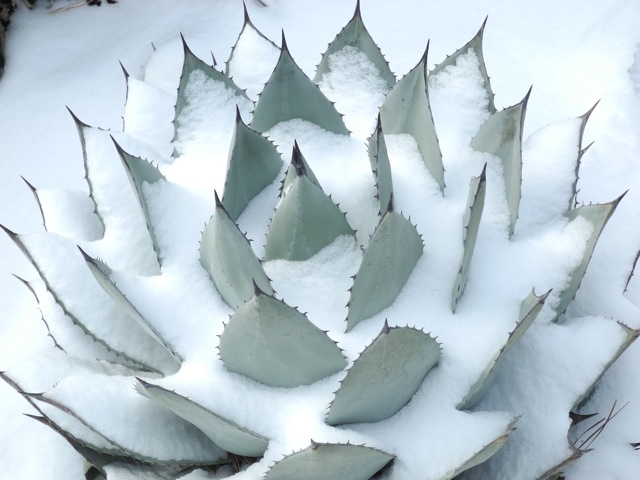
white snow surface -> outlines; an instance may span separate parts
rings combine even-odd
[[[361,2],[364,22],[399,78],[416,64],[430,38],[429,68],[469,41],[488,14],[483,51],[498,109],[517,103],[533,83],[524,130],[522,199],[515,237],[507,239],[508,216],[500,165],[492,156],[472,151],[467,144],[488,115],[475,54],[467,55],[429,81],[431,105],[443,155],[447,188],[443,195],[421,161],[415,140],[407,135],[386,136],[392,170],[396,209],[411,219],[426,243],[423,254],[395,304],[344,333],[348,290],[376,221],[375,189],[365,147],[385,90],[372,65],[349,48],[335,54],[329,63],[342,70],[325,75],[319,87],[344,115],[351,137],[332,134],[300,119],[282,123],[266,132],[288,164],[295,139],[324,190],[332,195],[357,233],[356,242],[344,236],[306,262],[271,261],[264,265],[279,298],[303,312],[341,347],[351,364],[378,333],[384,323],[421,327],[442,343],[443,357],[405,408],[386,421],[335,428],[325,425],[323,417],[344,372],[294,389],[272,388],[227,372],[217,354],[218,337],[232,310],[221,299],[198,259],[199,234],[214,211],[214,189],[221,194],[237,98],[219,84],[195,74],[178,146],[181,156],[172,160],[173,108],[182,59],[181,32],[194,53],[205,61],[227,59],[242,27],[242,3],[222,0],[120,0],[116,5],[62,9],[68,2],[41,3],[32,12],[22,8],[14,15],[7,39],[7,67],[0,81],[0,223],[21,234],[42,231],[40,212],[20,174],[38,189],[48,229],[60,236],[45,242],[37,232],[27,237],[43,253],[42,268],[62,279],[66,269],[81,272],[60,283],[60,295],[72,302],[67,307],[89,321],[115,306],[92,281],[74,244],[113,267],[112,280],[185,361],[177,374],[147,380],[173,390],[271,440],[264,458],[233,478],[258,479],[272,462],[315,441],[364,443],[398,456],[386,479],[440,479],[506,431],[517,416],[517,428],[496,458],[502,460],[472,474],[470,478],[534,479],[571,454],[566,439],[570,407],[595,378],[624,338],[616,320],[640,329],[640,282],[636,275],[622,294],[640,243],[640,29],[640,4],[633,0],[607,2],[567,0],[550,8],[532,0],[462,1],[450,6],[409,0]],[[142,409],[150,401],[136,394],[128,372],[100,362],[98,375],[82,377],[89,363],[114,358],[90,342],[70,323],[15,245],[0,234],[1,269],[0,370],[25,380],[24,390],[47,394],[89,416],[126,445],[141,444],[149,429],[121,428],[129,412],[140,423],[158,412]],[[583,410],[605,416],[615,403],[626,406],[593,443],[593,450],[564,470],[567,480],[638,479],[640,454],[628,444],[640,441],[640,344],[635,344],[612,366]],[[83,478],[83,459],[58,435],[20,413],[36,413],[14,390],[0,381],[0,479]],[[253,24],[277,45],[283,28],[292,57],[311,78],[325,46],[353,15],[351,2],[274,0],[264,7],[257,1],[246,2]],[[587,125],[581,148],[596,141],[581,159],[578,202],[605,203],[629,190],[603,232],[578,294],[561,325],[549,323],[559,294],[581,257],[592,225],[580,219],[569,222],[561,215],[570,200],[580,121],[576,120],[600,100]],[[97,197],[107,234],[99,240],[100,225],[89,204],[77,129],[65,105],[85,123],[110,131],[121,146],[156,163],[167,179],[144,188],[161,253],[161,276],[152,248],[108,133],[94,128],[88,138]],[[554,289],[535,323],[507,355],[486,398],[469,413],[454,408],[513,331],[521,303],[533,287],[538,294]],[[451,291],[462,252],[462,219],[470,177],[478,175],[487,161],[487,199],[466,289],[454,315],[450,308]],[[231,75],[254,100],[277,60],[277,49],[251,29],[246,29],[229,65]],[[259,257],[264,253],[264,240],[280,184],[280,176],[251,203],[238,222]],[[121,311],[112,315],[119,328],[105,329],[125,351],[133,342]],[[72,352],[83,360],[68,361],[53,349],[44,318],[58,342],[78,345]],[[109,479],[156,478],[111,466]],[[160,346],[151,341],[139,354],[144,361],[157,357]],[[107,398],[129,408],[111,416],[100,401]],[[34,297],[11,273],[28,280],[42,305],[42,314]],[[250,123],[252,106],[246,99],[239,107],[244,121]],[[59,255],[46,252],[66,238],[74,238]],[[525,446],[531,450],[516,463],[505,460]],[[194,471],[186,479],[222,478],[217,475]],[[167,447],[161,441],[146,446],[151,453]],[[129,74],[128,88],[118,61]]]

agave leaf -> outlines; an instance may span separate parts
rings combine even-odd
[[[320,184],[318,180],[301,152],[297,141],[294,141],[294,144],[292,153],[291,162],[286,172],[280,191],[281,198],[296,178],[299,176],[297,172],[303,172],[310,181],[319,188],[321,188]]]
[[[604,204],[597,204],[583,205],[575,209],[570,210],[564,214],[571,221],[581,217],[592,225],[592,231],[585,248],[581,262],[576,269],[572,272],[568,286],[559,293],[559,302],[556,308],[556,316],[554,321],[558,321],[560,317],[564,314],[568,306],[575,297],[583,278],[600,235],[606,224],[620,202],[626,193],[626,192],[612,202]]]
[[[400,80],[387,95],[381,108],[380,113],[383,129],[386,134],[410,134],[415,138],[427,169],[443,191],[445,186],[442,158],[429,101],[427,75],[426,71],[428,48],[428,44],[424,55],[415,67]]]
[[[25,414],[27,416],[50,428],[61,436],[90,464],[101,472],[105,466],[115,462],[129,464],[135,463],[134,459],[119,452],[108,453],[98,450],[75,437],[58,426],[51,420],[45,416],[40,416]]]
[[[368,58],[378,69],[389,90],[395,85],[396,81],[395,75],[391,71],[388,63],[382,54],[378,46],[374,41],[367,30],[362,20],[360,8],[360,1],[357,0],[355,12],[352,18],[329,45],[322,58],[317,68],[313,82],[318,83],[322,80],[322,76],[330,70],[329,65],[329,57],[333,54],[348,46],[356,48],[364,53]]]
[[[369,158],[376,183],[377,195],[379,206],[379,214],[381,218],[384,210],[392,201],[393,193],[393,189],[392,174],[387,150],[381,123],[381,117],[378,115],[377,125],[368,143],[368,152]]]
[[[377,422],[391,417],[407,404],[422,383],[427,374],[439,360],[441,353],[440,346],[433,337],[417,329],[406,327],[389,327],[387,322],[379,335],[361,354],[350,369],[336,392],[325,421],[332,426],[350,423]]]
[[[81,295],[70,286],[63,283],[67,275],[76,275],[76,280],[83,279],[82,274],[75,263],[62,263],[68,260],[75,262],[75,258],[70,256],[71,246],[55,235],[49,234],[25,236],[16,234],[5,227],[0,226],[18,247],[37,271],[44,284],[66,316],[88,336],[114,354],[127,366],[159,373],[176,371],[176,360],[169,355],[167,351],[142,329],[138,329],[129,316],[111,298],[102,296],[106,293],[90,280],[85,284]],[[128,336],[118,335],[118,331],[128,331]],[[74,309],[66,307],[70,299]],[[53,252],[60,258],[52,258]],[[103,320],[108,318],[108,324]]]
[[[119,416],[132,415],[130,423],[124,422],[116,432],[98,418],[99,413],[90,412],[91,406],[71,406],[68,401],[62,401],[52,398],[60,387],[60,386],[45,394],[29,394],[37,405],[40,412],[51,422],[81,443],[94,450],[116,456],[126,456],[146,464],[157,465],[182,465],[186,464],[205,465],[218,463],[226,457],[226,453],[216,446],[201,432],[194,426],[160,406],[133,394],[140,404],[144,403],[144,414],[139,417],[135,415],[143,413],[141,408],[133,408],[119,398],[130,395],[128,391],[114,392],[103,391],[110,397],[103,400],[110,403]],[[148,442],[139,442],[141,435],[148,436]],[[112,383],[108,388],[114,388]],[[131,386],[127,383],[127,390]]]
[[[257,434],[249,431],[216,414],[187,398],[157,385],[153,385],[138,378],[136,389],[143,395],[158,402],[198,428],[217,445],[229,452],[243,456],[258,457],[263,455],[268,445],[268,440]]]
[[[423,251],[422,238],[413,225],[399,213],[393,211],[391,198],[386,212],[377,226],[363,255],[362,261],[354,280],[348,305],[347,324],[346,330],[349,331],[361,321],[378,313],[393,303],[408,279]]]
[[[22,179],[25,183],[33,195],[37,204],[41,217],[43,226],[46,231],[47,229],[46,220],[41,201],[38,194],[37,189],[28,181],[23,177],[21,176]]]
[[[467,203],[465,209],[463,220],[463,253],[452,293],[452,312],[455,312],[457,304],[463,293],[466,285],[469,269],[478,233],[483,210],[486,191],[486,162],[480,176],[472,178],[470,183]]]
[[[251,127],[260,132],[264,132],[281,122],[299,118],[314,123],[324,129],[334,133],[348,135],[349,133],[342,118],[333,105],[320,90],[304,73],[298,66],[290,55],[283,33],[281,52],[278,62],[257,103],[253,116]]]
[[[184,59],[182,71],[177,92],[174,123],[174,135],[173,142],[175,145],[179,137],[179,130],[181,126],[181,122],[180,117],[183,110],[189,103],[187,95],[187,87],[189,83],[189,78],[193,72],[201,72],[209,78],[215,81],[223,83],[235,96],[249,100],[245,91],[241,89],[226,75],[215,68],[196,57],[189,48],[184,38],[182,37],[184,55]]]
[[[588,400],[603,376],[613,364],[640,335],[640,330],[633,329],[621,322],[617,322],[623,332],[624,336],[623,340],[616,351],[605,365],[601,368],[601,372],[588,388],[585,391],[576,401],[572,409],[576,411],[580,409]]]
[[[35,198],[41,217],[44,230],[69,238],[81,238],[88,241],[100,240],[104,233],[103,227],[94,211],[94,202],[85,191],[73,189],[38,189],[23,177],[21,177]]]
[[[583,148],[582,143],[585,129],[588,121],[591,115],[599,103],[599,101],[594,104],[592,108],[580,117],[580,125],[578,141],[578,154],[576,159],[575,174],[574,180],[572,184],[572,192],[567,206],[567,210],[577,207],[577,194],[578,192],[577,185],[579,178],[579,171],[581,164],[581,160],[586,151],[591,147],[592,143]]]
[[[246,4],[243,1],[244,11],[244,23],[236,41],[231,50],[231,53],[225,67],[225,74],[233,78],[240,86],[249,87],[248,90],[252,97],[260,92],[252,89],[251,84],[262,86],[267,80],[272,70],[265,70],[264,65],[273,65],[269,62],[273,57],[273,64],[277,60],[280,50],[278,46],[255,27],[249,16]],[[251,52],[251,58],[259,57],[264,61],[258,62],[243,62],[241,59],[249,48]]]
[[[99,221],[101,230],[99,238],[102,238],[104,234],[105,224],[97,203],[95,196],[95,188],[92,179],[90,164],[87,152],[87,147],[85,133],[92,127],[82,122],[67,106],[67,108],[73,119],[78,132],[82,150],[85,179],[89,188],[89,195],[94,207],[94,212]]]
[[[507,428],[505,432],[488,444],[483,447],[460,466],[440,479],[441,480],[448,480],[453,478],[465,471],[470,469],[486,461],[498,452],[508,439],[510,434],[516,427],[517,419],[515,419]]]
[[[296,170],[296,176],[292,181],[287,191],[283,191],[283,197],[274,214],[267,236],[265,248],[265,260],[283,259],[292,260],[306,260],[311,257],[330,244],[340,235],[355,235],[345,216],[317,184],[317,180],[313,181],[307,177],[307,173],[310,169],[302,159],[298,157],[295,146],[291,164]]]
[[[219,353],[226,368],[268,385],[280,387],[293,387],[310,384],[343,369],[347,363],[345,358],[333,340],[324,332],[317,327],[304,315],[282,301],[263,293],[256,287],[255,296],[239,308],[231,317],[220,338]],[[250,350],[245,347],[251,345]]]
[[[470,146],[477,151],[489,153],[499,158],[503,168],[507,202],[510,216],[509,237],[513,235],[518,214],[521,195],[522,173],[522,137],[527,103],[531,92],[531,88],[520,103],[495,113],[484,122],[472,140]]]
[[[95,260],[79,248],[89,270],[102,289],[122,307],[127,313],[148,335],[165,348],[175,361],[177,365],[181,364],[182,359],[169,344],[165,341],[151,324],[142,316],[138,310],[126,297],[110,278],[111,270],[107,265],[100,261]]]
[[[206,225],[202,235],[200,247],[200,261],[209,274],[222,298],[234,310],[254,296],[254,281],[266,294],[273,294],[273,289],[260,261],[256,256],[245,236],[231,218],[215,193],[216,208],[215,213]]]
[[[456,408],[460,410],[467,410],[473,407],[483,398],[490,388],[498,368],[502,360],[510,349],[524,334],[533,323],[535,319],[541,310],[551,290],[538,297],[533,290],[522,303],[518,320],[515,328],[509,335],[505,344],[501,349],[491,360],[477,381],[473,384],[464,398]]]
[[[161,172],[151,163],[128,153],[111,137],[120,158],[138,204],[144,217],[146,225],[156,256],[159,265],[161,265],[161,260],[160,249],[155,235],[155,231],[151,220],[147,203],[144,193],[144,184],[152,184],[165,179]]]
[[[316,443],[311,439],[311,445],[304,449],[286,456],[272,465],[263,480],[296,480],[304,478],[306,480],[333,480],[338,478],[342,480],[367,480],[391,461],[395,457],[380,450],[369,447],[349,444]]]
[[[236,113],[236,123],[229,156],[227,172],[222,202],[231,218],[236,221],[253,198],[274,180],[280,171],[283,163],[274,145],[259,133],[246,126],[242,120],[238,107]]]
[[[466,44],[434,68],[429,75],[436,75],[444,69],[457,63],[458,58],[473,51],[477,58],[483,80],[483,85],[487,93],[488,99],[488,110],[490,114],[494,114],[496,110],[494,102],[494,95],[490,83],[490,79],[487,72],[482,48],[484,31],[487,21],[486,17],[478,33]]]
[[[51,330],[49,323],[46,319],[43,311],[40,305],[40,299],[38,295],[33,287],[29,282],[22,278],[14,274],[13,276],[23,284],[30,292],[38,303],[41,319],[44,324],[47,331],[47,336],[49,336],[52,340],[55,348],[59,349],[61,351],[65,352],[65,350],[58,342],[54,336]]]

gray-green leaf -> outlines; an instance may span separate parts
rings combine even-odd
[[[395,457],[382,451],[370,447],[348,444],[317,443],[311,440],[311,445],[304,449],[286,456],[271,466],[263,480],[333,480],[337,479],[344,480],[367,480],[391,461]]]
[[[253,116],[251,127],[260,132],[264,132],[281,122],[299,118],[316,124],[324,129],[334,133],[348,135],[349,133],[342,118],[333,105],[313,82],[308,78],[291,57],[283,33],[281,52],[278,62],[257,103]]]
[[[239,109],[236,109],[236,119],[235,130],[231,145],[228,162],[227,173],[222,201],[231,218],[236,221],[253,198],[274,180],[280,171],[283,162],[274,145],[259,133],[249,128],[242,120]]]
[[[143,395],[158,402],[198,428],[217,445],[227,451],[238,455],[254,457],[258,457],[263,455],[268,445],[268,440],[259,435],[239,426],[189,399],[165,388],[138,379],[136,389]]]
[[[375,230],[363,255],[362,261],[354,280],[348,305],[347,324],[346,331],[351,330],[361,321],[378,313],[393,303],[408,279],[423,251],[422,238],[413,225],[399,213],[393,211],[391,198],[386,212]]]
[[[507,202],[510,216],[509,237],[513,235],[518,214],[521,195],[522,173],[522,138],[526,108],[531,88],[520,103],[495,113],[484,122],[472,140],[470,145],[474,150],[492,154],[499,158],[503,168]]]
[[[486,192],[486,164],[485,164],[480,176],[472,178],[470,183],[467,203],[465,209],[463,220],[463,253],[452,293],[452,311],[455,312],[459,300],[462,296],[467,281],[469,269],[480,225]]]
[[[216,194],[215,196],[216,206],[215,213],[206,225],[202,235],[200,247],[200,261],[209,274],[222,298],[231,308],[236,309],[254,295],[253,282],[257,283],[261,290],[269,294],[273,293],[270,283],[260,261],[256,256],[246,238],[231,218]]]
[[[413,136],[417,143],[425,165],[442,190],[445,186],[442,158],[429,101],[427,76],[426,72],[428,45],[419,63],[396,84],[388,94],[380,110],[382,126],[386,134],[409,134]]]
[[[441,353],[440,346],[433,337],[417,329],[408,327],[397,327],[389,328],[385,321],[385,327],[378,336],[362,353],[349,370],[336,393],[328,412],[326,420],[329,425],[338,425],[350,423],[377,422],[390,417],[396,413],[409,401],[420,386],[428,373],[439,360]]]
[[[265,294],[257,288],[255,296],[243,305],[232,315],[221,336],[219,348],[220,357],[228,370],[242,374],[268,385],[280,387],[293,387],[310,384],[343,369],[347,362],[341,351],[325,332],[316,327],[306,316],[282,301]]]

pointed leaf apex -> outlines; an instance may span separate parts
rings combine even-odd
[[[188,53],[191,53],[191,51],[182,32],[180,32],[180,36],[183,48],[185,55]]]
[[[215,200],[216,208],[223,208],[222,202],[221,202],[216,190],[214,190],[214,194]]]
[[[590,116],[598,105],[600,103],[601,99],[600,99],[595,102],[595,103],[586,113],[579,117],[585,121],[587,121],[588,120]]]
[[[286,41],[284,30],[285,29],[282,29],[281,36],[281,51],[284,52],[289,53],[288,47]]]
[[[77,246],[78,249],[86,262],[94,264],[95,263],[94,259],[90,256],[79,246]]]
[[[525,109],[532,91],[533,85],[531,85],[525,96],[522,101],[523,106]]]
[[[237,103],[236,106],[236,125],[237,125],[242,122],[244,125],[244,123],[242,120],[241,114],[239,109],[239,105]]]
[[[427,43],[425,50],[422,57],[420,61],[420,63],[424,63],[425,69],[426,72],[426,68],[428,55],[430,44],[430,40],[428,40]]]
[[[381,333],[386,334],[388,334],[390,331],[390,329],[387,318],[386,320],[385,318],[385,322],[382,329]]]
[[[258,285],[254,278],[252,280],[254,291],[254,295],[257,296],[264,295],[265,293]]]
[[[302,160],[302,154],[296,142],[293,148],[291,164],[293,165],[296,170],[297,176],[307,176],[307,172],[304,164]]]
[[[487,162],[485,162],[485,163],[480,176],[480,180],[483,182],[485,181],[486,177]]]
[[[618,207],[617,206],[624,197],[625,197],[629,190],[626,191],[612,202],[611,202],[614,209]]]
[[[75,123],[80,127],[88,127],[88,125],[79,119],[71,109],[67,106],[66,107],[68,111],[71,115]]]
[[[243,4],[244,20],[244,25],[250,24],[251,22],[250,18],[249,17],[247,6],[245,1],[243,0]]]
[[[12,239],[16,239],[18,236],[19,235],[6,227],[4,225],[0,224],[0,228],[5,231],[6,234]]]
[[[21,175],[21,179],[25,182],[29,189],[35,194],[36,192],[36,188],[28,181],[27,181],[25,177]]]
[[[482,38],[484,33],[484,30],[486,26],[488,19],[488,15],[487,15],[484,20],[478,32],[477,37]]]
[[[354,14],[352,18],[352,20],[355,19],[362,19],[361,15],[360,0],[357,0],[355,9]]]
[[[318,447],[318,443],[316,442],[312,439],[310,439],[310,447],[313,451],[314,450]]]
[[[130,76],[128,72],[121,61],[119,61],[119,63],[125,77],[125,80],[128,80],[129,76]]]

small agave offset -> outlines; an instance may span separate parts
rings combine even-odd
[[[639,334],[616,320],[572,313],[571,307],[600,235],[622,197],[609,203],[578,205],[577,186],[584,128],[591,112],[567,123],[565,163],[572,174],[561,204],[542,209],[544,221],[517,228],[523,202],[545,197],[548,191],[523,196],[522,136],[529,92],[519,104],[497,111],[482,53],[483,26],[472,40],[428,73],[427,53],[398,81],[365,27],[357,4],[355,14],[327,48],[312,80],[297,66],[282,35],[280,48],[258,31],[247,15],[224,72],[195,56],[182,38],[184,60],[179,80],[156,66],[170,56],[160,47],[147,68],[144,82],[126,74],[128,91],[122,132],[92,128],[76,117],[89,193],[41,190],[30,184],[42,213],[46,232],[20,235],[2,227],[36,269],[39,279],[20,280],[34,293],[53,347],[1,374],[38,412],[32,417],[62,435],[87,462],[87,478],[133,478],[344,479],[559,478],[565,467],[585,453],[575,439],[583,405],[605,371]],[[474,117],[465,117],[466,144],[456,150],[439,142],[430,100],[444,103],[456,80],[471,81]],[[509,267],[521,258],[549,262],[547,278]],[[581,350],[580,345],[596,338],[605,345],[594,353]],[[559,245],[556,258],[540,250],[551,238]],[[358,79],[377,92],[362,100]],[[464,102],[454,90],[449,103]]]

